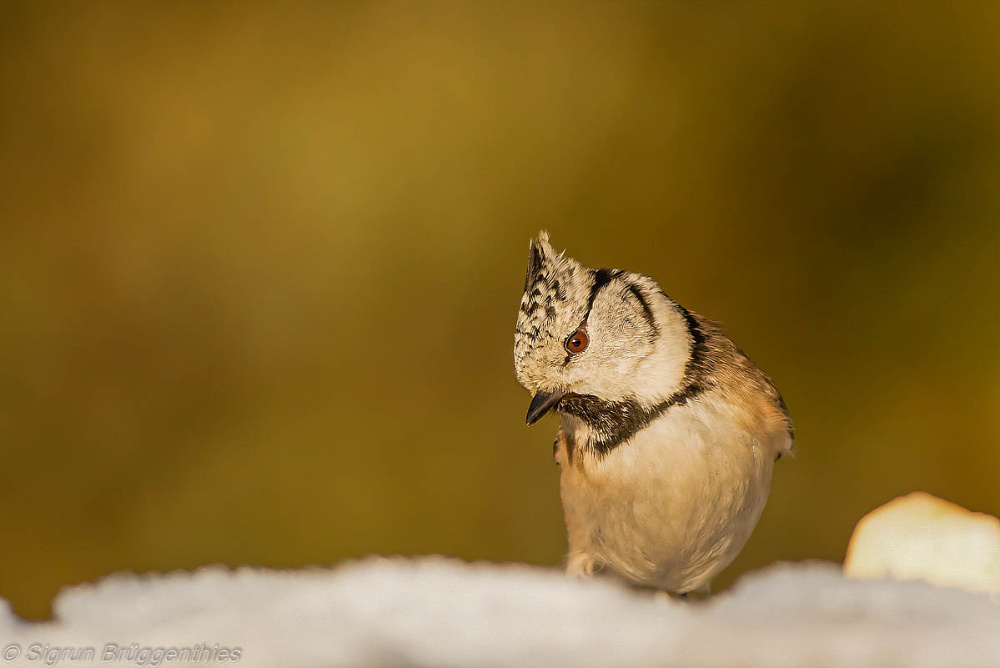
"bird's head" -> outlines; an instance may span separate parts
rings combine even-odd
[[[694,346],[686,312],[663,294],[654,280],[640,274],[610,269],[590,269],[551,248],[546,231],[530,242],[528,266],[515,334],[514,359],[518,382],[534,395],[526,420],[530,425],[551,409],[575,415],[600,432],[602,420],[615,418],[606,411],[633,412],[655,406],[675,394],[684,384],[685,371]]]

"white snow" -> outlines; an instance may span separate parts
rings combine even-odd
[[[138,647],[113,665],[231,665],[232,661],[196,664],[151,651],[155,648],[215,647],[240,650],[238,665],[267,667],[372,666],[512,667],[595,666],[873,667],[1000,666],[1000,597],[936,587],[920,582],[846,580],[837,565],[826,563],[779,564],[744,577],[733,589],[706,601],[680,601],[631,590],[610,580],[572,581],[558,571],[519,565],[471,564],[439,557],[417,559],[372,558],[332,568],[295,571],[207,568],[195,572],[137,576],[125,573],[63,591],[55,601],[55,621],[43,624],[24,623],[0,606],[0,665],[44,665],[46,644],[51,664],[55,648],[82,646],[96,649],[93,662],[73,662],[68,655],[55,665],[100,665],[106,643]],[[21,657],[11,660],[11,644],[17,645]]]

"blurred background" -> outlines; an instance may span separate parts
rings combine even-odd
[[[558,565],[566,546],[551,446],[556,419],[525,429],[528,395],[513,379],[512,342],[529,238],[542,228],[583,263],[647,272],[685,306],[726,324],[730,335],[774,377],[796,422],[799,455],[778,464],[771,501],[745,552],[716,584],[723,588],[741,573],[780,559],[842,559],[852,527],[867,510],[901,493],[921,488],[977,510],[1000,513],[1000,50],[1000,4],[870,6],[868,2],[475,4],[357,3],[50,3],[27,1],[0,5],[0,594],[24,617],[44,617],[58,588],[120,570],[166,570],[215,563],[294,567],[374,554],[441,553],[471,559]]]

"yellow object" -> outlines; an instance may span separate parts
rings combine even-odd
[[[923,580],[937,585],[958,587],[972,591],[1000,593],[1000,519],[983,513],[974,512],[924,492],[915,492],[893,500],[869,513],[859,521],[851,539],[844,565],[845,575],[861,579],[892,577],[904,580]]]

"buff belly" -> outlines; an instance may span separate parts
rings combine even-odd
[[[610,571],[634,583],[680,593],[706,588],[712,579],[735,558],[752,533],[767,501],[774,458],[773,445],[755,442],[739,429],[706,428],[703,421],[677,420],[641,432],[631,441],[601,456],[575,445],[572,425],[565,425],[556,456],[561,466],[560,487],[570,547],[566,569],[573,575],[587,576],[600,571]],[[720,438],[738,442],[721,443]]]

